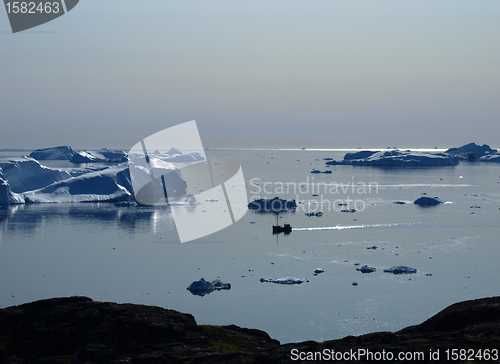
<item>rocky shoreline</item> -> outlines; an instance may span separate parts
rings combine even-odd
[[[192,315],[152,306],[98,302],[86,297],[65,297],[38,301],[0,310],[0,364],[104,363],[108,364],[129,363],[137,364],[162,363],[246,363],[332,362],[333,353],[344,353],[344,359],[334,361],[342,363],[358,363],[385,362],[375,355],[392,353],[394,359],[390,361],[398,364],[398,353],[424,353],[423,360],[406,360],[405,363],[433,363],[450,362],[452,349],[467,350],[467,358],[462,360],[458,352],[456,362],[498,362],[500,358],[493,361],[494,353],[500,350],[500,297],[485,298],[457,303],[450,306],[419,325],[409,327],[396,332],[380,332],[323,342],[309,341],[282,345],[263,331],[238,327],[233,325],[225,326],[198,325]],[[488,351],[489,356],[469,360],[471,353],[482,355]],[[372,356],[357,356],[356,353],[371,353]],[[316,354],[315,361],[310,360]]]

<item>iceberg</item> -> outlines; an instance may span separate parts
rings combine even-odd
[[[55,182],[45,187],[24,193],[25,202],[47,203],[52,202],[109,202],[126,201],[132,198],[132,190],[128,165],[124,163],[119,165],[95,171],[90,171],[79,176],[66,179],[61,181]]]
[[[294,284],[301,284],[305,282],[310,282],[306,279],[301,279],[293,277],[284,277],[286,278],[271,279],[273,278],[267,279],[262,278],[261,277],[260,282],[269,282],[279,284],[293,285]]]
[[[207,281],[202,277],[199,281],[195,281],[189,286],[186,289],[190,291],[194,295],[203,296],[212,292],[216,290],[231,290],[231,283],[224,283],[218,279],[211,282]]]
[[[481,157],[489,155],[497,152],[497,150],[490,148],[488,145],[484,144],[481,146],[474,143],[470,143],[457,148],[451,148],[444,152],[457,159],[475,161],[480,159]]]
[[[20,195],[16,193],[12,192],[10,186],[4,176],[1,167],[0,170],[0,205],[23,203],[25,202],[24,198]]]
[[[136,198],[133,191],[129,168],[144,168],[133,164],[123,163],[111,166],[101,166],[81,168],[54,168],[43,166],[36,160],[30,157],[6,159],[0,160],[0,204],[66,202],[109,202],[132,201]],[[152,158],[154,174],[163,175],[164,188],[171,193],[180,193],[185,192],[187,184],[183,178],[178,168],[171,164]],[[196,204],[196,200],[188,195],[185,204],[192,205]],[[151,181],[148,171],[144,169],[143,175]]]
[[[52,168],[43,166],[36,160],[30,157],[22,157],[5,160],[0,160],[0,167],[2,170],[5,178],[8,182],[12,191],[18,193],[34,190],[47,186],[55,182],[67,179],[72,177],[72,174],[65,169]]]
[[[104,162],[108,163],[111,162],[116,163],[120,163],[128,161],[128,155],[125,151],[117,150],[103,149],[99,151],[81,151],[73,154],[69,162],[78,163],[87,163]]]
[[[34,151],[30,154],[30,157],[39,160],[70,160],[74,153],[71,147],[67,146],[61,146],[57,147],[53,147],[49,148],[38,149]]]
[[[275,197],[271,199],[257,199],[252,201],[248,204],[248,208],[259,211],[268,212],[272,212],[289,211],[289,210],[293,211],[297,208],[297,204],[295,200],[288,200],[277,198],[279,197]]]
[[[330,161],[325,164],[330,165],[349,165],[366,166],[389,167],[425,167],[448,166],[454,166],[459,163],[447,153],[434,153],[410,151],[390,150],[376,152],[372,151],[362,151],[354,153],[347,153],[342,161]]]
[[[497,153],[493,154],[487,155],[480,157],[479,161],[482,162],[491,162],[500,163],[500,154],[496,154]]]
[[[414,201],[414,204],[421,206],[432,206],[440,204],[444,202],[436,197],[435,198],[429,197],[421,197]]]
[[[414,268],[409,267],[405,266],[395,266],[390,268],[384,269],[384,272],[388,273],[397,274],[395,275],[402,274],[413,274],[417,272],[418,271]]]
[[[362,272],[363,274],[367,273],[371,273],[376,271],[376,268],[372,267],[367,266],[369,265],[365,265],[359,268],[356,268],[356,270]]]

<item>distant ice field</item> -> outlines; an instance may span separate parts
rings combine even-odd
[[[236,159],[241,163],[249,199],[278,197],[300,201],[297,211],[276,214],[250,211],[237,223],[212,235],[184,244],[177,243],[175,225],[169,207],[138,207],[99,203],[29,204],[0,207],[0,308],[55,296],[84,295],[100,301],[128,302],[155,305],[193,314],[199,324],[231,324],[264,330],[280,341],[326,340],[376,331],[393,331],[421,322],[454,302],[496,295],[500,292],[498,261],[500,257],[500,165],[493,163],[473,163],[461,161],[458,166],[426,168],[389,168],[346,166],[326,166],[324,158],[342,159],[346,151],[332,150],[207,150],[207,156]],[[202,297],[191,294],[186,287],[203,277],[208,281],[218,279],[232,284],[230,290],[216,291]],[[447,203],[429,207],[414,206],[413,201],[422,196],[438,197]],[[290,223],[293,229],[290,235],[272,235],[272,225],[277,223]],[[287,286],[259,280],[293,277],[309,281]],[[408,266],[416,269],[418,273],[395,275],[382,271],[393,266]],[[363,274],[355,269],[365,265],[375,268],[376,272]],[[331,174],[311,174],[312,169],[331,170]],[[51,167],[70,167],[58,161],[49,161]],[[322,216],[305,216],[309,212],[323,212]],[[325,273],[313,274],[316,268],[323,268]]]

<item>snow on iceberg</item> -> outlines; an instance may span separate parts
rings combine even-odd
[[[172,195],[176,196],[184,193],[187,187],[187,183],[182,177],[180,170],[172,164],[156,158],[149,157],[147,162],[145,158],[134,158],[129,160],[128,164],[131,171],[131,181],[133,188],[136,193],[135,198],[138,203],[146,205],[163,205],[168,203],[165,201],[164,186],[168,196]]]
[[[421,206],[431,206],[438,205],[443,203],[443,201],[437,198],[427,197],[421,197],[414,201],[414,204]]]
[[[149,170],[143,166],[124,163],[112,166],[101,166],[81,168],[52,168],[41,165],[37,160],[29,157],[17,158],[0,160],[0,204],[7,204],[35,202],[109,202],[128,201],[135,198],[133,191],[129,168],[138,168],[142,173],[133,174],[145,179],[146,184],[152,180]],[[178,168],[169,163],[151,158],[152,171],[156,181],[161,177],[167,192],[172,195],[185,192],[187,185]],[[196,201],[188,197],[185,203],[189,205],[196,204]],[[163,184],[160,189],[163,191]]]
[[[271,279],[273,278],[267,279],[262,278],[261,277],[260,282],[269,282],[279,284],[285,284],[290,285],[297,284],[301,284],[305,282],[310,282],[306,279],[301,279],[293,277],[284,277],[286,278]]]
[[[500,154],[489,154],[491,155],[486,155],[481,157],[479,160],[481,162],[493,162],[500,163]]]
[[[218,279],[211,282],[207,281],[203,278],[198,281],[194,281],[187,289],[194,295],[203,296],[212,292],[216,290],[231,290],[231,283],[224,283]]]
[[[53,147],[49,148],[38,149],[34,151],[30,154],[30,157],[39,160],[70,160],[74,153],[71,147],[67,146],[61,146],[57,147]]]
[[[4,177],[8,181],[10,188],[13,192],[20,193],[37,189],[47,186],[55,182],[67,179],[73,176],[65,169],[50,168],[43,166],[36,160],[30,157],[23,157],[21,158],[16,158],[0,160],[0,167],[3,171]]]
[[[474,143],[470,143],[457,148],[451,148],[446,151],[446,153],[457,159],[468,160],[474,161],[479,159],[484,156],[495,153],[498,151],[487,146],[489,145],[484,144],[481,146]]]
[[[105,149],[98,151],[81,151],[73,154],[69,162],[76,163],[84,163],[107,162],[111,162],[120,163],[124,162],[128,160],[128,154],[124,151],[117,151]]]
[[[124,163],[119,165],[94,171],[90,171],[79,176],[70,178],[56,182],[42,188],[24,193],[24,197],[27,202],[47,203],[48,202],[101,202],[105,201],[112,202],[129,200],[132,196],[129,170],[127,164]]]
[[[453,166],[459,163],[447,153],[435,153],[410,151],[390,150],[376,152],[368,151],[362,151],[355,153],[347,153],[342,161],[330,161],[325,164],[330,165],[347,165],[368,166],[391,167],[423,167],[446,166]]]

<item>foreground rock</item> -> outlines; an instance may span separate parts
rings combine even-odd
[[[400,360],[370,360],[366,353],[382,353],[397,358],[400,353],[423,353],[423,359],[403,361],[407,363],[446,363],[446,350],[456,349],[489,351],[492,355],[500,349],[500,297],[486,298],[454,304],[419,325],[409,327],[396,332],[380,332],[317,343],[313,341],[280,345],[263,331],[240,328],[236,326],[198,326],[191,315],[151,306],[95,302],[85,296],[44,300],[0,310],[0,363],[101,363],[105,364],[132,363],[266,363],[281,363],[304,362],[310,353],[355,353],[355,357],[349,356],[348,360],[334,360],[342,363],[404,362]],[[309,362],[319,363],[333,362],[324,356]],[[439,354],[439,359],[428,357],[431,351]],[[498,362],[498,360],[476,360],[472,362]]]

